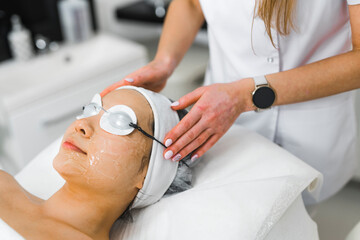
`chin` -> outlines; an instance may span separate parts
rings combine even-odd
[[[72,158],[68,156],[65,156],[59,152],[53,161],[53,167],[65,180],[70,177],[80,176],[84,175],[84,173],[88,170],[83,166],[81,166],[77,160]]]

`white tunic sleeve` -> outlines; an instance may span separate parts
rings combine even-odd
[[[360,0],[347,0],[348,5],[355,5],[360,4]]]

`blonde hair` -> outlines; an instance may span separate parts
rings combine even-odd
[[[269,36],[273,46],[275,46],[271,33],[271,28],[274,28],[279,34],[284,36],[290,33],[291,29],[295,29],[294,20],[294,15],[296,3],[296,0],[256,0],[256,5],[254,11],[254,18],[259,17],[263,20],[265,24],[265,28],[268,35]]]

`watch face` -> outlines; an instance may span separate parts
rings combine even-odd
[[[264,86],[257,89],[256,90],[253,95],[253,102],[256,107],[261,109],[265,109],[271,107],[275,100],[275,92],[270,87]]]

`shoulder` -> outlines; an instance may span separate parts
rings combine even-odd
[[[17,217],[21,217],[32,212],[36,210],[38,206],[38,202],[34,201],[33,196],[24,190],[17,182],[14,177],[4,171],[0,170],[0,217],[7,222],[15,221]]]
[[[6,172],[2,170],[0,170],[0,196],[4,196],[5,195],[1,193],[6,193],[10,190],[15,186],[18,185],[16,181],[13,176],[12,176]]]
[[[32,203],[26,195],[25,191],[21,187],[14,178],[14,177],[4,171],[0,170],[0,218],[16,231],[21,234],[18,230],[24,226],[25,221],[29,215],[36,211],[36,205]]]
[[[2,200],[3,201],[4,201],[9,198],[13,198],[14,196],[19,197],[24,197],[29,198],[31,194],[25,191],[12,175],[2,170],[0,170],[0,204]],[[13,201],[15,199],[12,199],[12,203]]]
[[[20,194],[25,197],[26,197],[30,200],[35,203],[41,203],[43,200],[31,194],[21,187],[21,186],[12,175],[2,170],[0,170],[0,203],[5,200],[5,199],[10,197],[14,194]]]
[[[3,170],[0,170],[0,178],[4,178],[2,177],[6,178],[10,176],[12,176]],[[1,185],[1,181],[0,183]]]
[[[26,200],[30,200],[26,194],[27,193],[19,184],[15,179],[13,176],[2,170],[0,170],[0,209],[13,206],[15,204],[19,204],[17,203],[22,202],[26,203]]]

